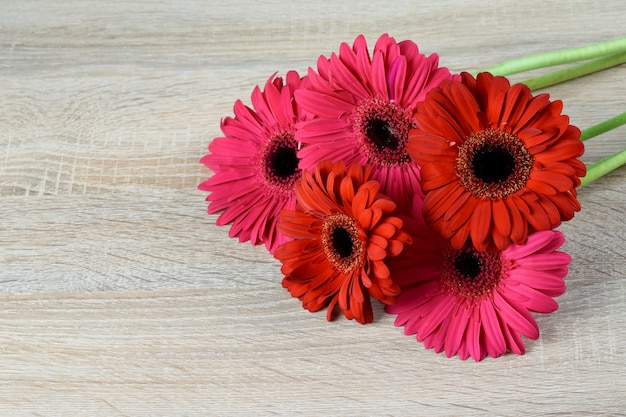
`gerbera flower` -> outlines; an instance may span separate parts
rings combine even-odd
[[[369,166],[354,164],[347,170],[344,162],[322,161],[312,173],[306,169],[296,186],[297,210],[282,210],[278,229],[293,240],[281,245],[273,255],[282,262],[283,286],[303,302],[303,307],[313,313],[328,305],[327,318],[330,322],[336,303],[347,319],[354,319],[363,324],[371,322],[373,318],[370,296],[386,304],[392,304],[400,290],[392,280],[386,264],[387,258],[397,256],[410,238],[402,229],[402,220],[392,215],[396,207],[394,202],[379,192],[379,182],[369,180],[371,170]]]
[[[417,127],[409,134],[408,152],[421,167],[422,189],[425,193],[424,214],[429,224],[443,236],[450,239],[455,250],[463,248],[469,239],[477,250],[482,251],[488,248],[503,250],[511,243],[523,244],[530,232],[551,229],[562,221],[571,219],[580,208],[575,189],[586,172],[584,164],[578,159],[584,152],[579,129],[569,124],[569,118],[562,114],[562,101],[550,101],[547,94],[532,96],[529,88],[522,84],[510,85],[506,78],[481,72],[475,80],[470,74],[463,73],[461,82],[444,82],[440,87],[430,91],[425,101],[418,104],[415,119]]]
[[[274,75],[269,78],[262,92],[257,85],[251,96],[253,108],[247,107],[238,99],[234,106],[235,118],[227,117],[221,121],[221,128],[225,136],[214,139],[209,146],[210,153],[199,160],[213,171],[214,175],[199,185],[199,189],[212,193],[207,197],[209,214],[223,211],[216,221],[217,226],[232,223],[229,235],[256,245],[264,243],[270,252],[288,239],[276,229],[279,211],[284,208],[295,209],[295,183],[301,174],[298,164],[297,152],[300,146],[294,136],[296,123],[307,119],[304,110],[294,101],[294,91],[306,83],[306,77],[302,78],[293,70],[286,74],[285,80]]]
[[[471,356],[476,362],[488,355],[496,357],[508,351],[518,354],[526,353],[522,336],[532,339],[539,338],[539,328],[530,312],[549,313],[559,308],[554,299],[565,291],[564,277],[571,259],[566,253],[556,251],[565,242],[562,233],[554,230],[541,231],[531,234],[524,245],[512,244],[503,251],[478,251],[469,245],[457,250],[427,226],[418,214],[406,227],[413,237],[413,241],[400,256],[390,261],[389,267],[402,291],[394,305],[385,307],[388,312],[397,315],[395,326],[404,326],[405,335],[416,334],[417,341],[423,341],[426,347],[438,353],[444,351],[448,358],[456,354],[464,360]]]
[[[420,54],[416,44],[408,40],[399,43],[385,34],[379,38],[370,57],[364,36],[358,36],[351,48],[346,42],[342,44],[338,55],[333,53],[329,59],[323,56],[318,59],[316,72],[310,67],[309,72],[310,85],[296,92],[296,99],[308,111],[315,115],[315,119],[299,124],[296,139],[307,145],[298,154],[303,169],[313,169],[320,160],[329,159],[334,161],[343,160],[349,165],[355,163],[372,165],[372,178],[381,184],[381,191],[389,196],[397,203],[400,210],[409,210],[414,192],[419,192],[419,169],[411,160],[406,149],[409,130],[414,126],[413,113],[418,102],[424,99],[426,92],[453,77],[446,68],[438,68],[438,57],[435,53],[429,57]]]

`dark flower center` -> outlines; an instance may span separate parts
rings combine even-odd
[[[261,154],[261,173],[265,184],[270,187],[282,191],[292,191],[296,181],[301,175],[301,171],[298,167],[299,160],[297,156],[298,147],[292,132],[280,132],[273,135],[267,143]]]
[[[341,227],[336,227],[332,233],[332,246],[334,250],[340,258],[346,258],[350,256],[353,252],[353,244],[351,236],[349,232],[345,229]]]
[[[472,160],[472,168],[474,175],[484,182],[489,184],[494,183],[500,183],[506,180],[513,172],[515,168],[515,158],[506,148],[498,146],[486,145],[476,151]]]
[[[268,167],[272,174],[281,179],[286,179],[292,176],[297,170],[299,161],[296,155],[296,149],[290,146],[281,143],[268,158]]]
[[[487,129],[480,131],[474,132],[459,146],[456,167],[461,183],[475,196],[482,199],[493,198],[503,198],[520,190],[526,185],[533,167],[534,159],[522,141],[515,135],[495,129]]]
[[[380,151],[384,151],[385,149],[396,150],[401,142],[401,138],[398,138],[395,134],[395,129],[385,121],[380,119],[370,119],[365,127],[365,134],[372,144]]]
[[[469,279],[476,278],[480,274],[482,266],[479,259],[478,259],[473,251],[469,251],[458,254],[454,262],[454,266],[459,273]]]
[[[343,213],[339,213],[330,215],[324,219],[321,235],[321,241],[322,249],[328,260],[333,267],[345,274],[362,265],[364,257],[364,245],[360,238],[355,219]]]
[[[369,98],[360,103],[354,112],[352,121],[354,134],[368,158],[370,163],[380,166],[396,166],[411,162],[406,148],[409,130],[415,126],[411,112],[385,99],[375,98]]]
[[[502,278],[503,266],[503,259],[500,252],[479,252],[470,247],[457,250],[451,249],[445,254],[442,270],[442,282],[447,291],[456,296],[467,297],[473,299],[483,296],[492,292],[498,285]]]

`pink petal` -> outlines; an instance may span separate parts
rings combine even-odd
[[[479,308],[475,306],[472,309],[472,314],[467,331],[466,336],[466,347],[467,351],[472,358],[476,361],[482,360],[485,356],[486,352],[482,346],[480,342],[481,325],[480,318]]]
[[[560,232],[549,230],[536,232],[528,236],[526,243],[521,245],[512,244],[506,249],[503,252],[507,259],[517,260],[540,251],[548,245],[555,239],[555,235],[560,234]]]
[[[346,99],[303,89],[299,89],[294,93],[298,104],[318,117],[335,118],[339,116],[342,112],[352,108],[352,104],[344,100]]]
[[[523,342],[520,336],[517,332],[512,332],[509,326],[500,319],[500,327],[502,328],[504,336],[506,340],[507,344],[507,348],[512,352],[518,354],[525,354],[525,347]]]
[[[552,297],[542,292],[523,284],[515,286],[507,287],[507,296],[511,292],[515,292],[525,297],[528,300],[521,304],[529,310],[532,311],[545,314],[555,312],[558,308],[558,304]]]
[[[434,297],[430,305],[431,310],[423,318],[421,325],[420,334],[425,336],[433,332],[437,326],[439,326],[444,319],[450,314],[450,310],[454,305],[454,300],[447,296]]]
[[[571,258],[568,254],[561,252],[543,254],[542,253],[532,254],[517,260],[520,266],[525,269],[536,270],[547,270],[556,269],[564,265],[569,264]]]
[[[490,299],[484,299],[480,305],[480,314],[482,326],[485,334],[485,338],[484,345],[488,354],[493,357],[497,357],[506,352],[506,343],[493,305]]]
[[[514,280],[523,284],[541,291],[553,297],[563,294],[566,288],[565,282],[560,275],[556,275],[551,272],[541,271],[530,271],[522,269],[517,269],[509,272],[509,280]]]
[[[465,337],[466,329],[471,316],[470,308],[466,305],[460,305],[456,304],[454,310],[450,315],[450,322],[446,331],[440,333],[445,333],[445,346],[446,356],[450,357],[457,353]]]
[[[519,332],[528,338],[533,339],[537,339],[539,335],[538,327],[535,321],[528,311],[523,308],[518,308],[510,303],[501,295],[499,291],[495,291],[493,294],[493,300],[501,318],[503,318],[505,323],[513,329]]]

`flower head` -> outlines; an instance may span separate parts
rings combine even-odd
[[[402,221],[392,214],[396,207],[394,202],[379,192],[379,183],[369,179],[371,167],[354,164],[347,169],[343,161],[336,162],[322,161],[312,173],[306,169],[296,186],[297,210],[283,210],[280,215],[279,230],[293,240],[281,245],[273,255],[282,262],[283,285],[294,296],[301,300],[304,308],[312,312],[318,311],[328,305],[327,319],[330,320],[336,303],[347,319],[354,319],[363,324],[373,320],[370,296],[386,304],[392,304],[400,290],[392,280],[386,264],[388,258],[398,255],[410,238],[402,228]]]
[[[251,96],[253,108],[248,107],[238,100],[234,106],[235,118],[227,117],[221,121],[221,128],[225,136],[213,139],[209,147],[210,153],[199,160],[213,171],[214,175],[199,185],[199,189],[210,192],[208,212],[214,213],[224,210],[215,223],[222,225],[232,223],[229,236],[238,237],[240,241],[250,241],[255,245],[264,243],[270,252],[288,239],[275,228],[280,210],[284,208],[295,209],[295,183],[301,174],[297,152],[300,146],[295,138],[295,123],[308,119],[306,114],[293,98],[295,90],[306,83],[306,77],[301,79],[295,71],[289,71],[284,78],[272,76],[267,80],[263,92],[257,85]]]
[[[408,211],[415,192],[420,192],[419,181],[419,169],[409,156],[406,149],[409,130],[414,126],[413,113],[418,102],[423,100],[427,91],[439,85],[442,81],[455,78],[447,69],[438,67],[438,56],[434,54],[428,57],[420,54],[416,44],[407,40],[398,43],[387,35],[382,35],[376,43],[371,57],[364,37],[359,35],[351,48],[346,42],[342,44],[338,55],[333,53],[329,59],[323,56],[318,59],[317,72],[309,68],[310,85],[296,92],[297,101],[316,117],[312,120],[301,123],[296,134],[297,139],[308,146],[299,151],[302,169],[313,169],[318,162],[325,159],[343,160],[349,165],[355,163],[372,165],[372,178],[381,183],[381,191],[393,199],[398,205],[399,210]]]
[[[565,253],[556,250],[565,242],[562,233],[552,230],[541,231],[531,234],[524,245],[513,244],[502,251],[478,251],[470,245],[457,249],[429,228],[419,214],[405,224],[414,241],[399,256],[390,261],[389,266],[402,290],[395,305],[385,307],[389,313],[396,314],[395,326],[404,326],[405,335],[416,334],[417,339],[438,353],[444,351],[448,358],[456,354],[464,360],[471,356],[476,362],[488,355],[496,357],[508,351],[523,355],[525,348],[521,335],[531,339],[539,338],[539,330],[531,312],[550,313],[559,308],[554,299],[565,291],[564,278],[571,258]],[[418,212],[421,205],[416,201],[415,207]]]
[[[579,129],[569,124],[569,118],[562,114],[562,101],[550,101],[547,94],[532,96],[529,88],[522,84],[510,85],[506,78],[480,72],[476,79],[464,72],[460,82],[444,82],[440,87],[430,91],[425,101],[419,103],[415,116],[416,128],[409,133],[408,152],[421,167],[422,189],[425,193],[424,214],[428,223],[443,236],[450,239],[454,249],[462,249],[470,240],[477,250],[495,249],[504,250],[510,243],[523,244],[530,232],[552,229],[562,221],[571,219],[580,206],[576,198],[576,189],[585,173],[585,165],[578,159],[584,152]]]

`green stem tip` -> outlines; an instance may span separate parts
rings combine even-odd
[[[495,75],[509,75],[540,68],[592,59],[608,55],[613,55],[622,52],[626,52],[626,37],[615,39],[590,45],[568,49],[554,51],[520,58],[504,62],[485,69],[479,72],[487,71]]]
[[[626,149],[625,149],[592,164],[587,167],[587,173],[585,177],[581,178],[581,187],[593,181],[626,164]]]
[[[535,90],[560,83],[569,80],[593,73],[615,66],[619,65],[626,62],[626,51],[612,55],[606,56],[577,65],[552,72],[523,81],[531,90]]]
[[[616,128],[625,124],[626,124],[626,112],[624,112],[607,120],[598,124],[594,125],[582,130],[580,140],[584,141]]]

